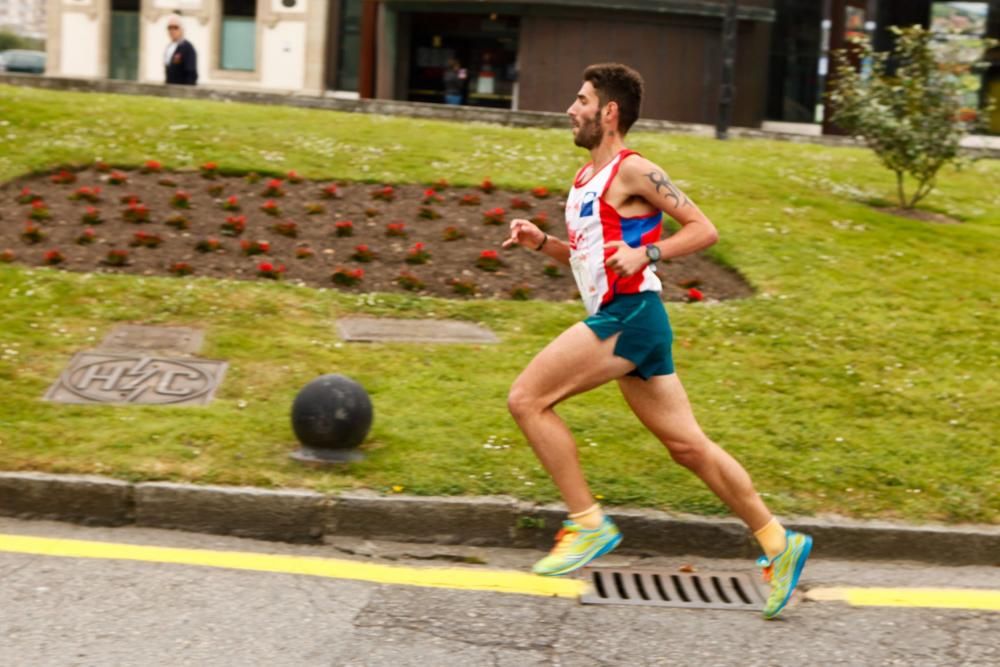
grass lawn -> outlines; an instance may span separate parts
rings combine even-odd
[[[362,487],[419,494],[505,494],[547,502],[558,496],[504,409],[507,387],[532,354],[583,314],[580,304],[486,301],[461,302],[382,294],[355,296],[282,284],[78,274],[0,264],[0,469],[99,473],[122,478],[338,489]],[[1000,523],[1000,449],[998,439],[1000,164],[991,160],[943,173],[926,206],[963,221],[952,226],[919,222],[877,212],[867,202],[891,198],[895,181],[867,151],[756,140],[726,141],[660,134],[635,134],[628,143],[665,168],[716,223],[722,235],[715,256],[740,270],[759,291],[752,300],[672,305],[678,367],[704,429],[745,464],[773,509],[783,514],[819,514]],[[0,86],[0,181],[65,163],[86,164],[98,159],[125,166],[156,158],[170,168],[190,168],[213,159],[225,170],[283,173],[292,168],[310,178],[472,184],[488,176],[500,186],[564,188],[587,155],[573,147],[567,130],[520,129],[238,104],[58,92]],[[230,369],[215,402],[202,408],[73,406],[39,400],[75,352],[91,348],[118,321],[206,327],[205,358],[228,360]],[[613,386],[571,400],[559,410],[579,437],[583,464],[604,503],[710,514],[727,512],[696,478],[676,465],[629,414]],[[377,410],[365,461],[337,470],[304,469],[286,457],[296,447],[287,413],[299,387],[326,371],[348,374],[367,386]],[[451,317],[485,323],[503,339],[497,346],[351,345],[340,343],[332,329],[337,316],[359,312],[406,317]],[[22,224],[6,210],[0,224]]]

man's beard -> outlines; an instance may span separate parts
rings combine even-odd
[[[575,145],[589,150],[594,148],[600,144],[604,136],[603,129],[599,121],[600,113],[600,109],[594,117],[581,123],[574,137],[574,141]]]

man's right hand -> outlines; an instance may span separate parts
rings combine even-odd
[[[545,238],[545,233],[540,230],[537,226],[528,220],[524,219],[513,219],[510,224],[510,237],[503,242],[502,247],[508,248],[516,244],[531,250],[533,250],[539,246]]]

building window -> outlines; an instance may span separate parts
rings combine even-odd
[[[343,0],[341,7],[340,36],[340,51],[338,61],[338,72],[336,89],[346,91],[359,91],[359,85],[358,79],[361,42],[361,26],[362,0]]]
[[[223,0],[223,12],[221,34],[220,68],[224,70],[252,71],[256,69],[255,63],[256,19],[256,0]]]

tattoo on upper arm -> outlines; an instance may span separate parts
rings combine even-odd
[[[674,200],[676,209],[689,205],[691,202],[670,180],[663,172],[653,171],[647,174],[647,178],[654,184],[659,195],[661,188],[665,189],[665,196]]]

